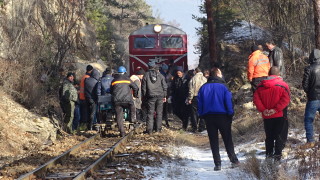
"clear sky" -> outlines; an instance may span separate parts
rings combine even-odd
[[[192,19],[192,15],[202,16],[199,11],[199,7],[203,0],[146,0],[147,3],[152,6],[153,10],[153,15],[158,16],[166,22],[175,22],[179,24],[181,29],[187,33],[188,37],[188,61],[189,69],[194,68],[198,65],[199,54],[194,54],[195,50],[193,46],[197,43],[198,39],[195,28],[200,27],[200,23]]]

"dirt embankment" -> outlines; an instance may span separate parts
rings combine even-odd
[[[15,102],[7,95],[4,92],[0,91],[0,154],[1,160],[14,156],[17,156],[25,153],[43,144],[56,140],[56,130],[48,118],[39,116],[29,111],[19,104]]]

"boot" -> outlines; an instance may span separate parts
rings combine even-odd
[[[215,165],[214,170],[215,171],[220,171],[221,169],[221,165]]]

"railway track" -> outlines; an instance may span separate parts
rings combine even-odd
[[[130,131],[127,135],[122,138],[118,137],[102,138],[99,133],[87,139],[81,143],[73,147],[62,154],[52,159],[46,163],[32,171],[19,177],[18,180],[45,179],[70,179],[83,180],[95,173],[99,169],[106,163],[113,160],[115,155],[122,151],[126,144],[134,135],[141,127],[139,124],[137,127]]]

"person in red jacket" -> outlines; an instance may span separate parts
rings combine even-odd
[[[254,93],[254,103],[256,106],[258,111],[260,111],[264,120],[264,126],[266,137],[265,141],[266,149],[266,158],[274,158],[275,161],[281,161],[282,150],[284,149],[287,138],[288,133],[288,129],[287,108],[289,104],[290,100],[290,90],[288,85],[283,80],[280,76],[280,72],[279,67],[273,66],[270,71],[270,76],[266,79],[261,82]]]

